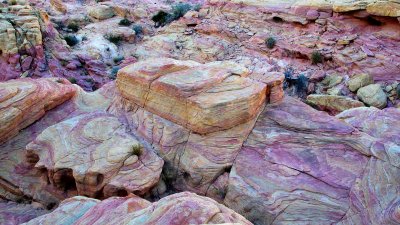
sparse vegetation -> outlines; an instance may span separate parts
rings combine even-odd
[[[67,28],[73,31],[73,32],[77,32],[79,29],[79,25],[75,23],[71,22],[73,23],[69,23],[67,26]]]
[[[188,11],[192,10],[196,10],[196,11],[200,10],[201,6],[200,4],[193,5],[186,3],[179,3],[177,4],[172,6],[171,12],[170,13],[160,10],[157,14],[152,17],[152,19],[155,23],[155,27],[163,26],[175,20],[177,20],[185,15]]]
[[[17,0],[10,0],[9,3],[11,5],[17,5]]]
[[[120,43],[123,39],[120,35],[110,34],[106,34],[104,37],[111,42],[117,45],[121,44]]]
[[[308,83],[308,79],[305,75],[301,74],[300,74],[296,80],[295,84],[296,88],[296,91],[299,96],[301,96],[305,94],[307,90]]]
[[[142,35],[143,33],[143,27],[140,25],[134,24],[136,25],[133,25],[132,29],[134,30],[136,35]]]
[[[118,63],[122,61],[123,59],[124,61],[124,56],[117,56],[113,58],[114,63]]]
[[[274,48],[276,43],[276,42],[275,38],[271,37],[268,37],[265,42],[267,47],[270,49]]]
[[[68,79],[70,83],[75,84],[77,83],[77,79],[73,77],[68,77],[70,78],[66,78]]]
[[[111,70],[111,72],[109,76],[109,78],[113,80],[116,79],[117,74],[120,68],[119,66],[114,66]]]
[[[132,155],[141,156],[143,152],[142,151],[142,146],[139,144],[134,144],[132,147]]]
[[[323,58],[322,54],[318,51],[313,51],[311,55],[311,60],[312,64],[314,64],[315,65],[323,62]]]
[[[130,26],[132,23],[129,19],[125,18],[121,20],[120,19],[119,25],[124,26]]]
[[[77,36],[72,35],[68,35],[64,37],[64,39],[67,43],[69,46],[74,46],[80,41],[75,37]]]

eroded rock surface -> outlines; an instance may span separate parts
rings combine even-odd
[[[29,225],[58,223],[60,220],[67,221],[68,218],[69,224],[142,224],[157,224],[161,225],[168,224],[222,224],[227,223],[252,224],[246,219],[233,211],[211,199],[187,192],[184,192],[166,197],[154,203],[149,202],[136,196],[130,196],[122,198],[110,198],[101,202],[89,198],[75,197],[64,201],[56,211],[25,223]],[[72,215],[61,217],[62,213],[68,212],[72,209]],[[79,206],[78,209],[73,207]]]
[[[167,59],[163,62],[162,58],[159,62],[153,63],[154,60],[149,60],[123,68],[118,74],[117,83],[121,95],[137,104],[147,110],[164,118],[183,126],[197,133],[204,134],[228,129],[251,120],[256,116],[263,106],[266,98],[266,85],[263,84],[246,77],[248,73],[246,69],[236,64],[228,62],[217,62],[201,65],[197,65],[189,62],[179,63]],[[189,64],[190,68],[179,64]]]
[[[76,88],[70,84],[67,80],[57,79],[41,79],[37,80],[29,79],[19,79],[1,83],[0,84],[0,143],[3,143],[17,134],[22,129],[28,126],[44,116],[45,112],[61,104],[72,97],[76,93]]]
[[[155,153],[150,150],[143,148],[137,140],[126,132],[124,125],[113,116],[103,113],[91,113],[69,119],[45,129],[34,141],[27,145],[27,157],[29,162],[35,163],[35,167],[47,173],[49,183],[66,192],[71,191],[79,195],[95,197],[101,196],[126,195],[130,193],[144,194],[158,182],[163,162]]]

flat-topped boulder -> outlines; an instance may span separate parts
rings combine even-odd
[[[37,120],[44,116],[45,112],[61,104],[67,100],[73,97],[77,89],[66,80],[60,79],[38,79],[36,80],[27,78],[25,79],[11,80],[7,82],[0,83],[0,143],[2,143],[14,136],[22,129],[28,126]]]
[[[258,114],[264,105],[266,97],[266,85],[260,82],[255,81],[247,77],[249,73],[247,69],[237,64],[228,61],[200,64],[190,61],[179,61],[168,59],[152,59],[128,66],[118,71],[117,86],[122,96],[151,112],[185,127],[197,133],[204,134],[228,129],[251,120]]]
[[[35,140],[26,146],[28,162],[35,164],[35,167],[43,171],[50,184],[54,186],[63,193],[84,195],[93,197],[104,196],[126,195],[129,193],[144,194],[158,182],[164,161],[152,151],[146,149],[132,136],[125,131],[125,127],[115,116],[102,112],[95,112],[74,117],[49,127],[39,134]]]

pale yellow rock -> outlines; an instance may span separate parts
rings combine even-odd
[[[373,15],[380,16],[399,17],[400,17],[400,3],[383,1],[378,1],[378,2],[370,4],[366,7],[367,12]]]

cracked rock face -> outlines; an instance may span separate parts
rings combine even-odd
[[[69,119],[45,129],[34,141],[26,146],[28,162],[35,163],[35,167],[47,173],[48,183],[65,192],[72,192],[76,194],[94,197],[104,196],[125,195],[132,193],[143,195],[158,182],[163,162],[155,153],[142,147],[139,142],[125,131],[125,127],[117,118],[105,113],[100,112],[86,114]]]
[[[263,106],[266,98],[266,85],[245,77],[249,74],[246,69],[236,64],[228,62],[215,62],[202,65],[191,64],[190,68],[168,59],[162,60],[154,64],[149,60],[123,68],[118,74],[117,85],[121,95],[142,107],[146,110],[185,127],[197,133],[204,134],[228,129],[251,120],[259,113]]]
[[[40,79],[36,80],[30,79],[20,79],[18,80],[11,80],[7,82],[0,83],[0,143],[4,142],[16,135],[17,135],[20,130],[28,126],[45,115],[45,112],[61,104],[67,100],[73,97],[77,89],[67,81],[62,79]]]
[[[110,198],[101,202],[97,200],[80,197],[76,197],[63,201],[58,209],[51,213],[30,221],[26,225],[59,223],[61,221],[67,221],[71,224],[79,225],[88,224],[150,224],[161,225],[168,224],[172,225],[187,224],[213,224],[236,223],[246,225],[250,225],[250,222],[232,210],[206,197],[202,197],[192,193],[184,192],[165,197],[157,202],[151,203],[134,195],[122,198]],[[69,211],[68,215],[63,214]]]

